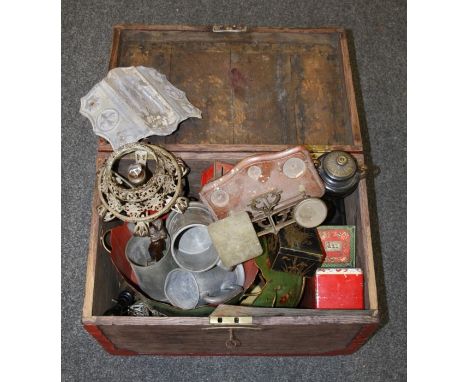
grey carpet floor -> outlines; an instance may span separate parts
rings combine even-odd
[[[382,381],[406,379],[406,2],[401,0],[379,1],[288,1],[284,0],[258,1],[131,1],[62,0],[62,259],[62,374],[65,381],[151,381],[158,380],[245,381],[249,380]],[[80,98],[106,75],[111,42],[111,26],[121,22],[157,24],[244,24],[248,25],[298,27],[341,26],[351,31],[351,46],[361,119],[366,151],[373,163],[381,167],[381,173],[369,186],[374,248],[378,281],[380,303],[384,314],[384,325],[368,343],[354,355],[335,357],[265,358],[207,357],[111,357],[85,332],[80,323],[85,278],[91,199],[95,170],[96,139],[87,120],[79,114]]]

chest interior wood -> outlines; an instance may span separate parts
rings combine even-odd
[[[205,32],[169,31],[122,31],[115,66],[143,65],[155,68],[166,75],[171,83],[186,92],[190,101],[202,111],[203,119],[190,119],[183,122],[175,134],[165,137],[151,137],[150,142],[157,144],[291,144],[350,145],[354,144],[345,82],[339,34],[261,33],[222,34]]]

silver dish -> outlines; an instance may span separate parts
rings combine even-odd
[[[104,79],[93,87],[89,93],[81,99],[80,113],[89,119],[96,134],[109,141],[114,150],[125,144],[136,142],[140,139],[154,135],[165,136],[174,132],[182,121],[190,117],[201,118],[201,111],[189,102],[184,92],[178,89],[169,82],[165,75],[152,68],[138,66],[112,69]]]

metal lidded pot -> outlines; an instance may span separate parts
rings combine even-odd
[[[333,196],[343,197],[348,195],[355,190],[361,177],[361,172],[354,157],[350,154],[344,151],[332,151],[325,154],[319,158],[318,172],[325,185],[326,193]]]

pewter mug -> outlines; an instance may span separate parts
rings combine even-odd
[[[205,272],[192,272],[181,269],[172,270],[167,276],[165,284],[165,289],[166,297],[172,305],[176,306],[182,309],[192,309],[199,306],[207,304],[218,305],[233,298],[242,293],[245,277],[244,270],[242,265],[238,265],[233,271],[226,270],[217,266]]]
[[[127,243],[125,251],[126,256],[131,265],[134,272],[138,280],[138,284],[142,290],[151,298],[160,301],[167,302],[164,290],[165,281],[168,273],[178,267],[168,250],[170,242],[169,235],[166,239],[166,248],[163,252],[163,256],[161,260],[147,264],[151,257],[149,251],[149,247],[151,243],[151,238],[147,236],[143,237],[133,236]]]
[[[204,272],[214,267],[219,261],[219,257],[208,233],[207,226],[214,221],[208,209],[201,202],[190,202],[186,211],[182,214],[171,212],[166,222],[166,226],[168,233],[171,238],[171,253],[176,263],[183,269],[193,272]]]

